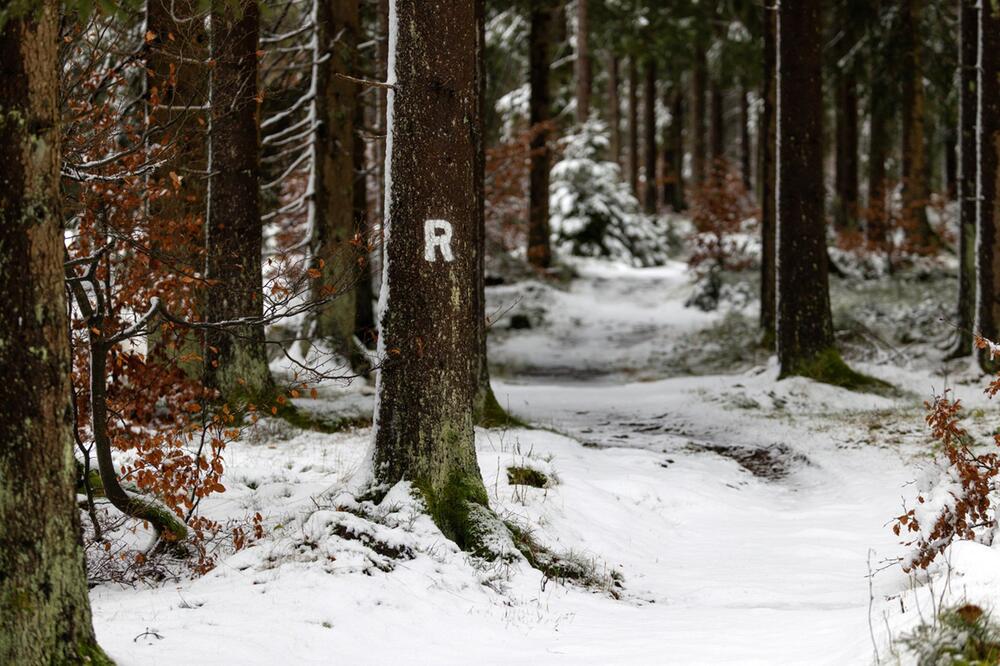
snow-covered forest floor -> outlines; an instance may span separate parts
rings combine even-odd
[[[378,505],[356,501],[371,431],[364,428],[329,435],[268,419],[226,450],[226,492],[206,500],[206,516],[236,520],[258,511],[265,517],[265,538],[226,558],[207,576],[123,589],[103,584],[91,592],[100,643],[124,666],[168,664],[564,663],[569,664],[861,664],[896,662],[900,635],[933,614],[931,603],[1000,599],[1000,558],[996,550],[966,542],[953,548],[950,565],[918,580],[891,563],[905,552],[888,524],[915,495],[912,483],[929,463],[931,450],[922,403],[947,384],[964,400],[973,434],[987,436],[1000,422],[982,391],[986,381],[963,360],[946,368],[934,344],[948,337],[941,315],[952,310],[953,282],[933,271],[871,281],[833,279],[833,299],[841,346],[854,366],[901,389],[886,395],[855,393],[801,379],[777,380],[777,368],[757,346],[755,301],[744,307],[729,301],[710,314],[683,305],[693,290],[686,265],[674,262],[653,270],[582,261],[576,278],[561,286],[530,281],[490,288],[489,310],[497,314],[489,346],[498,401],[531,426],[478,431],[479,462],[493,507],[544,560],[558,562],[551,580],[522,560],[489,564],[469,558],[441,535],[401,486]],[[301,408],[320,413],[364,415],[372,403],[370,387],[356,382],[351,387],[322,386],[318,400],[297,400]],[[751,274],[730,277],[754,294]],[[512,473],[545,486],[512,484]]]

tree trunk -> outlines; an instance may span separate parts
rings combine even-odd
[[[372,232],[368,207],[368,174],[366,160],[366,146],[359,133],[365,126],[366,108],[372,106],[362,103],[363,98],[359,96],[356,100],[354,112],[353,168],[354,178],[353,199],[354,227],[361,243],[361,251],[358,257],[357,280],[355,286],[355,298],[356,302],[354,326],[354,336],[365,346],[371,348],[374,344],[376,327],[373,308],[373,288],[371,260],[371,250]]]
[[[312,257],[321,276],[312,282],[312,298],[317,301],[335,294],[335,298],[317,309],[308,339],[322,340],[358,370],[363,363],[353,343],[357,305],[355,282],[359,280],[358,254],[352,241],[357,230],[354,200],[356,174],[354,153],[356,108],[358,104],[358,85],[337,75],[356,75],[356,53],[360,24],[358,0],[316,0],[315,22],[317,50],[313,73],[316,78],[315,110],[319,125],[314,137]]]
[[[639,151],[638,75],[638,69],[636,58],[633,54],[629,57],[628,70],[628,128],[629,150],[629,167],[628,171],[629,183],[634,195],[639,199],[639,166],[640,162]]]
[[[977,12],[977,0],[960,0],[960,59],[959,82],[959,153],[957,163],[956,196],[958,201],[959,227],[959,288],[956,327],[957,342],[949,356],[960,357],[971,355],[973,347],[973,329],[975,325],[976,263],[975,247],[976,237],[978,166],[976,137],[977,109],[979,26]]]
[[[644,70],[644,95],[643,99],[644,111],[645,167],[644,210],[647,215],[655,215],[657,207],[657,171],[656,120],[656,69],[654,60],[650,59],[646,64]]]
[[[857,87],[853,67],[849,65],[837,73],[835,94],[836,102],[836,174],[835,183],[834,224],[837,229],[842,230],[856,227],[856,219],[858,200],[858,103]]]
[[[977,327],[979,334],[993,341],[1000,339],[1000,236],[997,232],[997,225],[1000,220],[1000,142],[1000,9],[993,3],[980,2],[980,38],[979,101],[979,181],[978,290],[978,318]],[[984,369],[992,371],[1000,364],[1000,360],[991,360],[987,351],[983,350],[979,356]]]
[[[207,193],[205,174],[207,170],[207,141],[203,108],[208,98],[208,69],[203,63],[208,59],[208,37],[204,21],[196,18],[200,11],[195,0],[146,0],[147,55],[145,63],[147,107],[148,146],[166,146],[167,161],[149,177],[149,190],[171,192],[168,196],[153,198],[149,205],[149,219],[155,222],[147,226],[153,251],[150,261],[152,269],[187,276],[201,274],[204,266],[204,227]],[[148,336],[149,357],[179,365],[189,377],[200,378],[205,370],[200,360],[203,343],[200,335],[192,331],[171,331],[165,339],[163,331],[157,330]],[[189,304],[199,312],[204,311],[203,293],[197,293],[198,302]]]
[[[550,50],[553,27],[553,11],[546,7],[535,6],[531,9],[529,43],[530,113],[531,137],[530,141],[531,159],[529,186],[529,220],[527,258],[530,264],[536,268],[546,269],[551,265],[549,205],[550,149],[548,140],[551,110],[550,89]]]
[[[223,321],[237,318],[262,316],[262,273],[261,268],[262,234],[259,197],[260,146],[257,95],[259,8],[256,0],[242,0],[239,6],[225,0],[213,0],[211,15],[211,52],[215,64],[211,71],[211,120],[209,146],[209,203],[206,227],[206,274],[209,281],[207,311],[207,321]],[[273,396],[274,384],[269,371],[262,325],[247,325],[232,331],[210,331],[206,336],[206,384],[219,390],[225,400],[260,402]]]
[[[740,137],[741,159],[741,173],[744,186],[748,191],[752,191],[752,185],[751,160],[752,150],[750,134],[750,114],[749,93],[744,85],[740,91],[740,111],[741,133]]]
[[[64,254],[59,191],[59,27],[57,2],[45,0],[31,7],[27,16],[9,16],[0,32],[0,158],[4,171],[0,183],[0,284],[5,300],[0,312],[0,394],[4,407],[0,414],[0,664],[111,664],[96,643],[91,618],[78,513],[75,503],[70,372],[67,313],[62,266]]]
[[[925,247],[937,243],[926,213],[928,198],[926,173],[925,118],[925,101],[921,52],[918,34],[923,0],[905,0],[901,9],[900,33],[903,41],[902,122],[902,194],[903,222],[908,226],[914,240]]]
[[[609,57],[608,96],[608,122],[610,126],[610,148],[612,161],[621,165],[621,130],[619,84],[619,58],[612,53]]]
[[[827,255],[825,241],[822,136],[822,23],[821,4],[816,0],[781,0],[778,29],[778,207],[777,211],[779,287],[778,352],[782,375],[815,374],[816,367],[834,347],[833,328],[829,297]]]
[[[711,108],[710,142],[712,164],[709,171],[715,171],[721,167],[725,158],[725,145],[724,92],[719,83],[713,82],[711,86],[710,100]]]
[[[706,174],[707,150],[706,108],[707,94],[707,45],[700,43],[696,46],[695,60],[692,73],[692,179],[695,187],[699,187],[704,181]]]
[[[577,46],[576,63],[576,116],[578,124],[583,124],[589,118],[592,87],[592,69],[589,45],[589,29],[588,0],[577,0],[576,8],[577,12],[576,41]]]
[[[764,60],[761,95],[763,103],[759,130],[760,164],[761,226],[762,242],[760,310],[760,324],[763,335],[762,344],[770,350],[774,345],[776,310],[776,261],[776,223],[775,219],[776,167],[776,33],[777,11],[774,0],[767,0],[764,9]]]
[[[685,210],[683,169],[684,151],[683,133],[684,119],[684,93],[679,75],[674,83],[673,88],[668,98],[665,102],[671,110],[671,120],[665,145],[665,165],[667,172],[664,176],[664,203],[670,206],[676,213]]]
[[[469,551],[488,549],[481,527],[489,509],[477,462],[473,426],[473,406],[481,369],[477,297],[480,264],[477,247],[481,200],[478,195],[481,133],[479,70],[477,50],[482,47],[479,26],[483,13],[476,0],[457,0],[449,5],[448,21],[422,0],[392,0],[393,24],[399,27],[389,34],[395,66],[388,77],[395,87],[389,94],[387,231],[379,347],[384,362],[378,373],[374,434],[374,478],[385,487],[406,479],[423,494],[428,510],[445,535]]]

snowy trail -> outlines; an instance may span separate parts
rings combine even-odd
[[[498,321],[490,341],[497,397],[516,414],[541,429],[481,430],[476,443],[491,504],[501,516],[526,527],[551,551],[575,554],[592,563],[598,573],[615,571],[623,577],[623,598],[548,581],[528,566],[484,568],[462,555],[419,513],[407,518],[407,500],[398,498],[402,517],[373,527],[390,543],[407,545],[416,555],[379,568],[376,554],[329,526],[358,518],[338,511],[337,488],[347,488],[363,463],[369,431],[330,435],[300,431],[239,444],[227,453],[226,493],[205,505],[209,515],[220,519],[259,509],[268,516],[269,534],[262,542],[229,558],[205,577],[137,590],[101,586],[92,593],[98,637],[123,666],[185,663],[248,664],[518,663],[561,664],[871,664],[868,566],[901,551],[885,522],[897,513],[903,486],[913,478],[904,443],[923,437],[919,400],[860,395],[796,379],[779,382],[767,363],[730,374],[683,375],[675,372],[695,333],[725,319],[682,307],[689,286],[682,266],[642,271],[588,265],[566,291],[528,284],[491,290],[491,304],[498,312],[511,302],[534,321],[531,330],[507,330],[507,320]],[[546,489],[509,485],[506,469],[515,464],[543,470],[553,480]],[[875,598],[902,590],[906,579],[893,572],[875,577]],[[310,408],[335,410],[322,399]],[[148,629],[162,637],[135,638]],[[865,368],[886,377],[888,368]]]

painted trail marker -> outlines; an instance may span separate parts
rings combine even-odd
[[[451,241],[453,233],[453,226],[445,220],[427,220],[424,225],[425,247],[425,260],[431,263],[436,262],[439,247],[441,255],[445,262],[452,262],[454,258],[451,247]]]

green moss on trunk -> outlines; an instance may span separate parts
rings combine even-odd
[[[885,394],[894,393],[896,390],[894,386],[886,382],[854,370],[845,363],[837,350],[833,348],[828,348],[818,354],[809,361],[800,363],[791,371],[782,374],[781,379],[790,376],[800,376],[843,388],[853,391]]]

